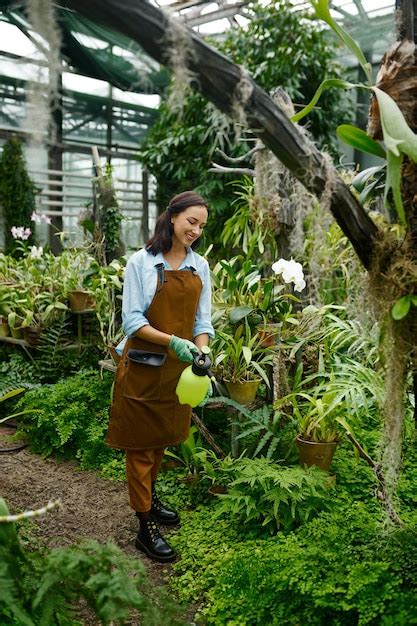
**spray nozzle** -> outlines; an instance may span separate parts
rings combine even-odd
[[[196,354],[193,361],[192,368],[193,373],[199,376],[210,375],[209,369],[211,365],[211,360],[208,355],[210,352],[210,348],[207,346],[203,346],[198,354]]]

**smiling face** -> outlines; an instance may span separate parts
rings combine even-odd
[[[180,245],[187,247],[191,246],[201,235],[207,222],[208,212],[205,206],[199,205],[189,207],[180,213],[173,215],[170,222],[173,224],[173,246]]]

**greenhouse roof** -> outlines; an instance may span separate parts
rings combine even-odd
[[[64,124],[65,132],[73,138],[93,137],[95,124],[98,137],[103,137],[108,119],[109,94],[108,83],[114,87],[111,97],[114,127],[114,139],[126,145],[138,145],[155,119],[155,107],[168,82],[168,72],[145,53],[141,46],[127,37],[89,20],[76,12],[56,6],[61,32],[63,58]],[[36,80],[35,73],[47,65],[46,43],[32,28],[27,15],[26,3],[21,0],[0,0],[0,27],[8,28],[30,42],[30,51],[22,52],[25,46],[7,50],[4,36],[0,38],[0,127],[21,128],[24,121],[23,107],[27,81]],[[372,62],[379,63],[382,53],[394,39],[394,0],[334,0],[331,4],[333,14],[359,43]],[[227,29],[237,25],[244,26],[251,17],[250,7],[255,3],[246,0],[149,0],[155,6],[172,11],[189,26],[202,34],[222,35]],[[295,10],[312,10],[310,3],[305,0],[291,0]],[[347,66],[356,65],[356,60],[346,52],[340,61]],[[261,0],[259,4],[268,4],[270,0]],[[25,64],[28,69],[23,73]]]
[[[100,25],[92,22],[86,18],[74,12],[64,8],[56,8],[61,31],[63,56],[70,67],[80,74],[108,82],[122,90],[128,90],[143,93],[162,93],[168,82],[167,72],[145,54],[139,45],[126,37]],[[0,0],[0,20],[5,21],[17,27],[34,43],[37,48],[43,47],[27,19],[25,11],[16,0]]]
[[[248,8],[255,3],[248,0],[151,0],[151,3],[160,8],[168,8],[183,19],[186,24],[204,34],[213,34],[220,33],[237,24],[243,25],[248,16]],[[370,20],[386,15],[392,16],[395,6],[394,0],[333,0],[331,4],[331,12],[336,19],[343,22],[347,28],[360,27],[364,36],[371,36],[367,27]],[[307,0],[291,0],[295,10],[301,10],[312,11],[311,3]],[[265,5],[269,4],[270,0],[260,0],[259,4]]]

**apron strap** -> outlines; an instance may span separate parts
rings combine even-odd
[[[157,287],[156,291],[159,292],[162,288],[165,281],[166,283],[164,264],[160,263],[155,266],[157,270]]]

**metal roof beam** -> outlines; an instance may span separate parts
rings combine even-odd
[[[249,2],[243,1],[230,6],[218,9],[209,13],[197,15],[194,17],[190,17],[186,14],[181,16],[184,22],[191,27],[216,21],[222,19],[232,17],[241,11],[238,10],[245,7]]]

